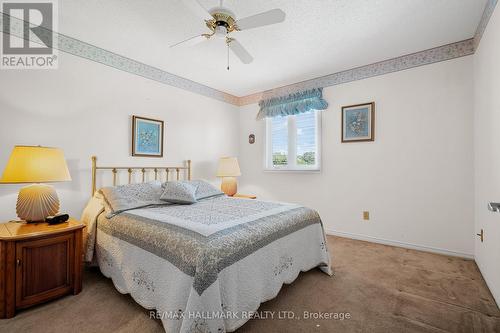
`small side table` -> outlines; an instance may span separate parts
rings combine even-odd
[[[77,220],[70,218],[67,222],[53,225],[44,222],[40,223],[13,222],[0,223],[0,318],[10,318],[14,316],[17,309],[26,308],[68,294],[79,294],[82,288],[82,265],[83,259],[82,230],[86,226]]]
[[[255,199],[258,197],[255,195],[240,194],[236,194],[232,197],[241,198],[251,199]]]

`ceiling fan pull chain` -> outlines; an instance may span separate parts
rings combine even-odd
[[[227,68],[228,72],[230,70],[229,63],[229,43],[226,42],[227,46]]]

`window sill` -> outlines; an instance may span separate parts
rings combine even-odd
[[[310,169],[276,169],[264,168],[264,170],[263,171],[267,173],[320,173],[321,171],[322,170],[318,168]]]

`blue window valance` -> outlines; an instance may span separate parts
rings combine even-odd
[[[322,88],[316,88],[314,89],[300,92],[285,96],[272,98],[267,100],[263,100],[259,102],[260,110],[257,116],[258,121],[259,120],[272,117],[293,115],[318,110],[326,110],[329,104],[322,98]]]

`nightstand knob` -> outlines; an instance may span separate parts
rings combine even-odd
[[[17,266],[21,266],[21,260],[19,259],[16,260]]]

